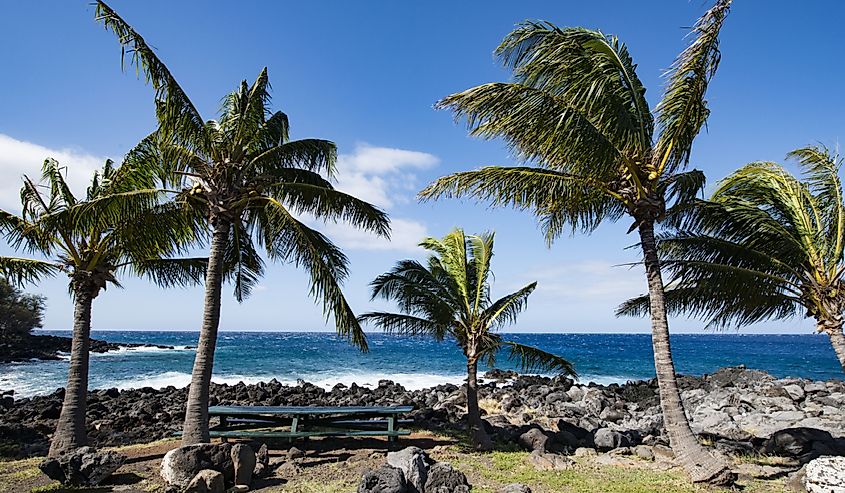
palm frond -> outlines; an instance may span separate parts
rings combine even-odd
[[[259,173],[272,173],[273,169],[284,168],[300,168],[318,172],[323,171],[328,177],[333,177],[336,171],[335,167],[337,156],[336,145],[331,141],[319,139],[304,139],[295,141],[287,142],[265,149],[261,149],[254,155],[249,157],[249,167]]]
[[[568,361],[561,357],[534,347],[521,344],[509,341],[503,341],[499,347],[509,352],[508,357],[509,361],[518,364],[523,372],[543,371],[552,372],[561,375],[577,378],[578,376],[572,364]]]
[[[211,146],[205,131],[204,121],[192,102],[168,69],[142,37],[111,8],[101,0],[96,0],[95,19],[103,24],[106,29],[116,35],[122,47],[121,56],[121,66],[125,64],[125,57],[128,49],[130,56],[129,64],[134,66],[138,75],[143,74],[147,83],[151,83],[156,92],[156,99],[162,101],[162,105],[157,105],[157,115],[164,140],[172,140],[193,149],[208,150]]]
[[[362,314],[358,318],[359,322],[364,323],[371,323],[386,333],[413,336],[430,336],[438,341],[442,341],[449,332],[449,325],[439,324],[427,319],[411,315],[383,312],[370,312]]]
[[[724,21],[729,11],[731,0],[717,0],[714,6],[707,11],[697,22],[691,32],[692,42],[677,58],[668,72],[668,82],[661,100],[656,108],[657,122],[660,132],[655,148],[653,164],[660,176],[665,171],[671,174],[688,163],[694,139],[705,124],[709,115],[709,111],[705,97],[710,80],[715,73],[720,62],[719,35]]]
[[[29,283],[36,283],[42,279],[55,276],[62,271],[62,267],[58,264],[46,261],[32,259],[9,257],[0,257],[0,275],[11,284],[17,285],[21,285]]]
[[[282,204],[268,197],[265,202],[266,207],[255,212],[258,241],[264,245],[270,258],[275,260],[290,261],[306,270],[310,277],[310,294],[321,303],[326,316],[333,315],[338,334],[347,338],[363,351],[367,351],[368,347],[365,334],[342,292],[340,285],[348,275],[347,258],[328,238],[303,224],[291,215]]]
[[[207,265],[207,258],[180,258],[178,259],[160,259],[142,260],[131,263],[131,267],[135,274],[149,280],[158,286],[167,288],[172,287],[187,287],[202,284],[205,277]]]
[[[500,326],[515,322],[518,314],[526,308],[528,297],[534,290],[538,284],[535,281],[514,292],[505,296],[492,303],[484,312],[481,317],[488,324],[494,326]]]
[[[439,178],[420,192],[419,196],[423,201],[447,197],[462,197],[467,196],[487,201],[493,206],[500,207],[508,206],[523,210],[530,210],[539,216],[548,241],[560,236],[568,227],[572,232],[579,230],[586,232],[593,231],[603,220],[616,220],[625,213],[622,197],[597,180],[590,177],[583,177],[541,168],[525,167],[485,167],[478,170],[461,172]]]

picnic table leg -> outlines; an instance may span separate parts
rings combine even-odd
[[[298,430],[299,419],[297,415],[292,418],[291,427],[291,433],[295,434]],[[294,437],[290,437],[289,439],[289,443],[291,443],[294,441]]]
[[[226,416],[222,415],[219,417],[220,423],[219,427],[221,430],[225,430],[227,426],[227,420]],[[227,443],[229,438],[225,437],[221,437],[221,443]]]
[[[387,430],[390,434],[395,431],[396,415],[392,415],[387,418]],[[395,442],[398,440],[398,436],[390,435],[388,437],[388,442]]]

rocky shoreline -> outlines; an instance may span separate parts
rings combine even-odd
[[[30,336],[12,341],[0,342],[0,363],[7,363],[29,361],[34,359],[43,360],[55,360],[60,359],[60,353],[70,353],[72,344],[71,338],[67,337],[48,335],[30,335]],[[171,346],[133,343],[113,343],[94,339],[90,339],[90,353],[104,353],[125,348],[131,348],[150,347],[162,349],[175,349]]]
[[[762,371],[733,367],[700,377],[680,377],[679,384],[695,432],[726,453],[783,455],[796,457],[804,461],[823,455],[845,455],[845,381],[815,381],[793,378],[779,380]],[[493,371],[479,391],[488,431],[501,441],[517,443],[528,449],[573,452],[579,448],[634,450],[639,444],[655,449],[669,444],[662,424],[656,382],[652,380],[609,385],[581,384],[565,378],[550,378]],[[211,385],[211,405],[294,405],[298,406],[411,405],[416,409],[409,416],[417,428],[448,432],[464,429],[465,400],[461,386],[447,385],[412,391],[390,381],[382,381],[374,388],[338,385],[329,391],[309,383],[289,386],[273,381],[255,384]],[[181,428],[187,389],[168,387],[162,389],[94,390],[89,393],[87,418],[92,445],[100,447],[143,443],[171,436]],[[49,395],[16,399],[12,391],[0,392],[0,457],[21,457],[45,454],[61,408],[63,389]]]

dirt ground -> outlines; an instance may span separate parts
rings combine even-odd
[[[507,450],[484,454],[467,453],[456,439],[424,433],[416,433],[389,447],[400,448],[413,445],[425,449],[435,460],[448,462],[466,474],[476,493],[494,493],[502,486],[515,482],[529,485],[535,493],[569,492],[582,493],[604,492],[613,493],[696,493],[714,491],[707,487],[691,485],[677,468],[642,460],[604,455],[577,459],[573,468],[562,471],[537,471],[527,463],[527,452]],[[288,442],[269,443],[271,464],[280,464],[270,478],[255,479],[252,490],[267,493],[354,493],[363,473],[384,463],[389,443],[379,439],[329,439],[295,443],[305,453],[305,457],[294,461],[287,461]],[[0,463],[0,492],[59,492],[63,491],[112,492],[164,492],[164,486],[159,476],[159,465],[164,453],[180,444],[176,439],[116,449],[128,457],[127,461],[107,483],[97,488],[68,490],[43,475],[37,468],[40,458]],[[749,477],[742,480],[740,486],[745,493],[777,493],[790,491],[783,476],[770,481]],[[761,458],[757,463],[745,457],[739,466],[757,470],[767,467],[772,458]]]

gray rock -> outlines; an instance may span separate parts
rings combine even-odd
[[[845,492],[845,457],[820,457],[809,462],[806,467],[806,474],[804,480],[804,485],[809,493],[841,493]]]
[[[497,493],[532,493],[532,490],[527,486],[523,484],[517,483],[512,483],[514,484],[507,485],[499,489]]]
[[[593,457],[598,455],[597,451],[593,448],[585,447],[579,447],[574,451],[574,456],[579,457]]]
[[[471,489],[466,477],[463,473],[455,469],[448,463],[439,462],[432,465],[429,469],[424,493],[468,493]]]
[[[565,456],[558,454],[550,453],[546,453],[539,451],[535,451],[528,455],[528,461],[535,469],[543,471],[558,470],[563,470],[571,468],[573,464],[573,461]]]
[[[100,452],[91,447],[82,447],[75,450],[70,451],[55,458],[48,458],[38,466],[45,475],[66,485],[83,486],[96,486],[113,474],[125,461],[127,457],[112,451]]]
[[[215,470],[206,469],[199,472],[189,483],[183,493],[226,493],[225,483],[223,475]]]
[[[248,445],[242,444],[234,444],[231,449],[231,454],[234,470],[234,485],[250,485],[252,481],[252,476],[257,463],[256,456],[252,449]]]
[[[631,441],[629,437],[617,431],[611,430],[607,428],[601,428],[595,432],[594,439],[595,447],[599,450],[605,451],[621,447],[627,447],[632,445]]]
[[[302,458],[306,455],[303,451],[296,447],[292,447],[288,450],[287,455],[288,459],[295,459]]]
[[[646,460],[654,460],[655,456],[654,451],[651,446],[641,445],[637,445],[633,450],[635,455],[640,458]]]
[[[396,452],[389,452],[387,455],[387,464],[398,469],[402,470],[404,476],[410,493],[423,493],[428,475],[428,468],[431,461],[425,451],[417,447],[411,446]]]
[[[186,488],[193,478],[202,470],[210,469],[222,473],[226,484],[233,484],[235,474],[231,454],[232,445],[227,443],[219,444],[206,443],[190,445],[174,449],[166,453],[162,461],[160,474],[170,491],[180,491]]]
[[[805,390],[800,386],[796,384],[790,384],[783,387],[784,390],[789,396],[793,401],[800,401],[804,399],[805,395]]]
[[[376,469],[366,472],[363,476],[362,480],[357,489],[357,493],[409,493],[404,475],[400,469],[388,465],[384,465]]]
[[[651,447],[654,454],[656,460],[673,461],[675,456],[673,451],[670,447],[661,444],[657,444]]]
[[[547,445],[549,438],[543,431],[537,428],[532,428],[520,435],[517,441],[519,445],[530,451],[538,450],[544,452],[548,450]]]
[[[269,475],[271,471],[269,464],[270,464],[269,451],[266,444],[262,444],[256,453],[256,464],[253,472],[253,476],[261,478]]]

